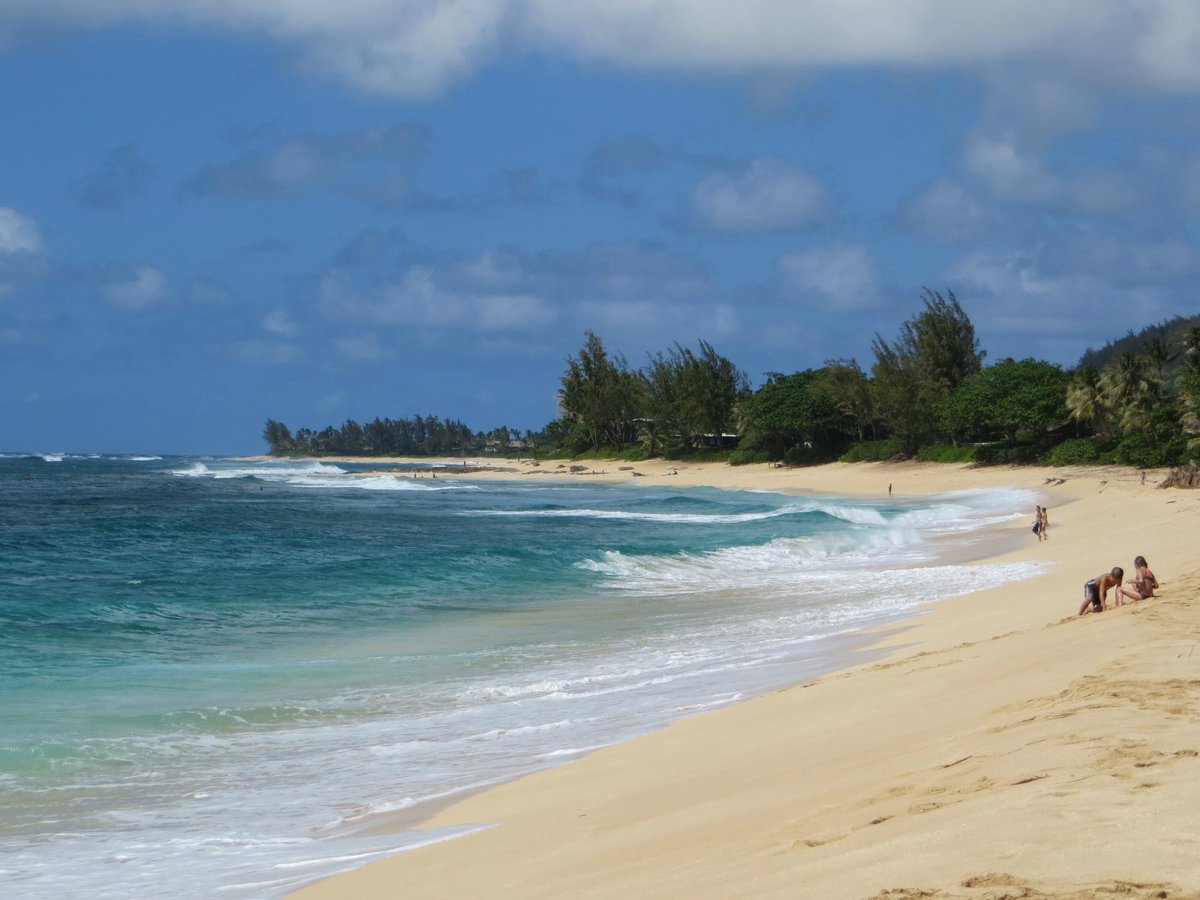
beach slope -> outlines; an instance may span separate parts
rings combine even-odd
[[[1050,561],[1050,574],[937,603],[907,628],[878,635],[886,655],[805,684],[676,723],[665,730],[471,796],[439,812],[427,825],[489,824],[487,830],[381,861],[307,887],[297,897],[885,897],[1200,897],[1200,577],[1193,550],[1200,545],[1200,491],[1156,490],[1131,470],[976,469],[907,464],[822,467],[797,471],[751,467],[692,467],[675,477],[696,482],[860,495],[896,490],[909,495],[1007,484],[1041,491],[1050,509],[1050,540],[1037,542],[1025,522],[996,537],[997,561]],[[1078,619],[1082,582],[1117,564],[1131,573],[1134,554],[1147,555],[1163,584],[1161,597]],[[1029,535],[1014,552],[1018,530]]]

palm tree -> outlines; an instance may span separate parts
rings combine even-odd
[[[1192,370],[1196,372],[1200,372],[1200,326],[1192,326],[1186,333],[1183,339],[1183,343],[1186,351],[1184,355],[1185,364]]]
[[[1100,433],[1105,435],[1109,433],[1107,420],[1108,406],[1102,386],[1100,373],[1093,366],[1083,366],[1074,372],[1067,389],[1066,402],[1072,418],[1079,424],[1090,424]]]
[[[1159,383],[1144,357],[1132,351],[1124,351],[1106,368],[1100,379],[1102,389],[1109,407],[1119,414],[1122,430],[1126,432],[1149,429],[1154,402],[1159,395]]]
[[[638,421],[639,430],[638,437],[645,443],[648,454],[653,457],[658,455],[659,448],[663,445],[665,436],[663,427],[659,421],[653,418],[646,418]]]
[[[1143,349],[1146,359],[1153,371],[1159,390],[1165,383],[1165,368],[1172,362],[1179,357],[1179,353],[1171,353],[1170,348],[1166,341],[1160,337],[1154,337],[1146,342]]]

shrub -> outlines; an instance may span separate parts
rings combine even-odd
[[[903,441],[897,438],[883,440],[854,443],[840,458],[841,462],[887,461],[896,457],[905,455]]]
[[[1035,444],[1003,442],[999,443],[982,445],[975,448],[975,461],[983,465],[1030,464],[1036,461],[1038,456],[1038,448]]]
[[[742,465],[756,463],[765,463],[770,461],[770,455],[765,451],[761,450],[739,449],[730,453],[729,460],[730,465]]]
[[[786,451],[782,462],[789,466],[799,466],[816,465],[831,461],[830,455],[803,445],[796,445]]]
[[[1091,438],[1078,438],[1066,440],[1050,449],[1045,458],[1047,464],[1057,467],[1076,465],[1089,465],[1098,463],[1100,459],[1102,450],[1101,444]]]
[[[959,462],[971,462],[975,460],[975,447],[968,445],[956,447],[950,445],[932,445],[921,448],[917,455],[918,461],[950,463]]]
[[[1158,443],[1144,433],[1136,433],[1125,436],[1111,452],[1112,461],[1118,464],[1146,468],[1157,468],[1181,464],[1186,454],[1186,441],[1181,437],[1175,437],[1164,443]]]

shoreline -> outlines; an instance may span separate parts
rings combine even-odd
[[[1190,553],[1200,532],[1200,492],[1156,490],[1131,468],[971,468],[961,465],[906,463],[834,464],[808,469],[638,462],[642,482],[865,497],[913,496],[984,487],[1019,487],[1037,491],[1051,508],[1050,539],[1039,544],[1021,523],[998,546],[972,556],[978,562],[1049,560],[1054,569],[1044,577],[928,604],[898,630],[893,622],[861,645],[872,657],[793,687],[676,721],[664,729],[489,788],[439,808],[424,826],[496,825],[463,838],[393,856],[300,889],[293,896],[463,896],[486,891],[489,896],[667,896],[688,892],[711,896],[787,895],[800,883],[811,896],[872,896],[901,886],[972,898],[1000,885],[1028,888],[1047,896],[1082,896],[1115,881],[1152,885],[1166,897],[1200,888],[1179,838],[1197,831],[1185,811],[1199,799],[1200,654],[1153,659],[1152,648],[1200,637],[1194,621],[1200,584]],[[1165,587],[1165,598],[1075,620],[1081,581],[1138,553],[1147,554]],[[1093,703],[1108,687],[1157,683],[1172,699],[1166,721],[1131,722],[1147,712],[1147,702]],[[1097,854],[1094,824],[1121,826],[1120,814],[1138,804],[1135,828],[1121,830],[1121,852]],[[575,461],[605,475],[554,473],[550,477],[623,481],[635,477],[605,461]],[[462,478],[514,478],[513,472],[479,471]],[[1027,853],[1038,847],[1055,848],[1051,863]],[[1037,737],[1014,749],[1012,731]],[[1084,749],[1110,761],[1097,771]],[[1134,795],[1113,797],[1112,780]],[[1135,781],[1151,766],[1158,781]],[[1080,780],[1097,783],[1085,792],[1071,788]],[[1030,818],[1031,797],[1046,807]],[[1092,730],[1076,734],[1082,716]],[[385,463],[439,462],[387,459]]]

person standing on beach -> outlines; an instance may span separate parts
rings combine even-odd
[[[1081,616],[1093,611],[1098,613],[1107,609],[1107,592],[1115,586],[1118,590],[1115,595],[1116,601],[1120,606],[1120,595],[1119,591],[1124,573],[1122,567],[1114,567],[1110,572],[1102,574],[1084,584],[1084,599],[1077,615]]]
[[[1040,543],[1043,539],[1043,513],[1041,505],[1037,505],[1035,509],[1035,522],[1033,523],[1032,530],[1037,537]]]
[[[1040,511],[1040,516],[1041,530],[1040,537],[1043,541],[1048,539],[1048,508],[1044,507],[1039,507]]]

